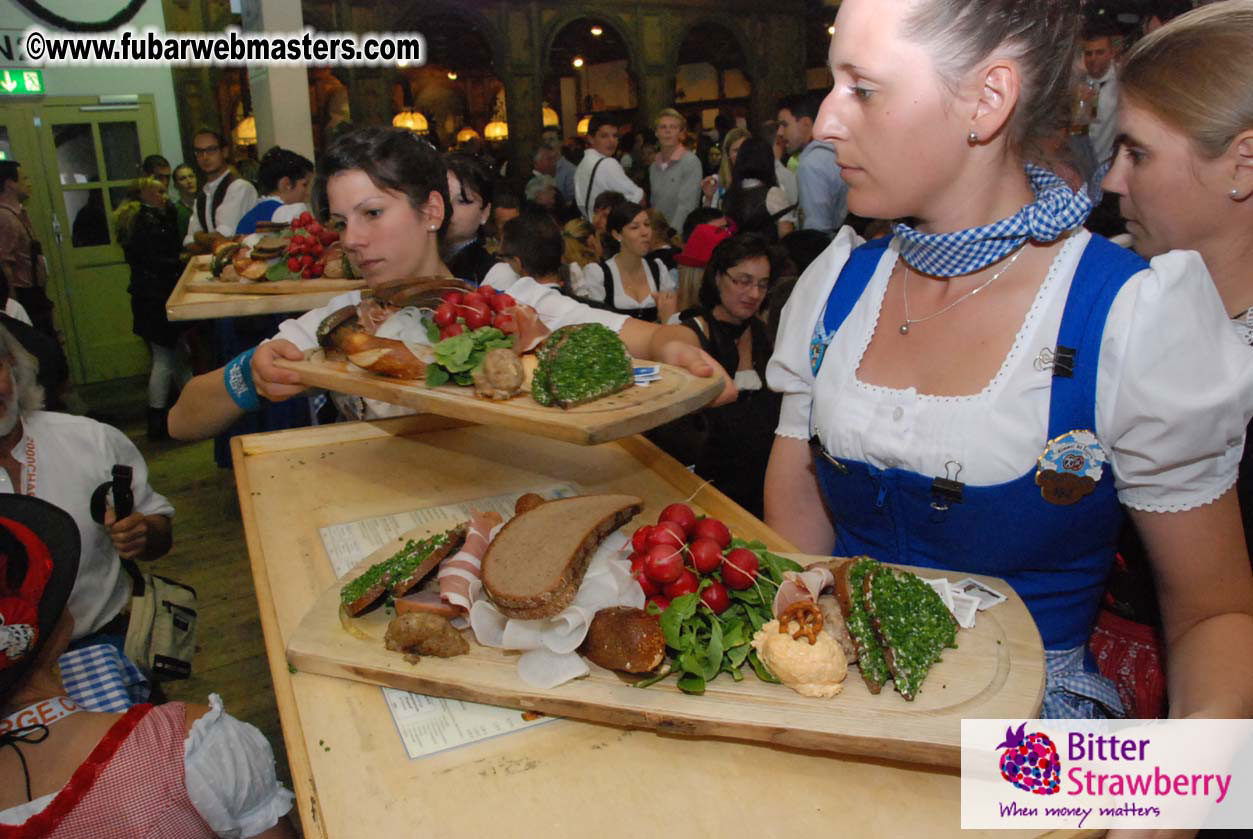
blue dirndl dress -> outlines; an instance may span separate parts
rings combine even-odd
[[[1037,463],[1024,464],[1024,473],[1016,479],[996,485],[970,486],[956,484],[946,475],[926,475],[830,456],[815,436],[815,465],[823,497],[835,520],[837,555],[869,555],[881,561],[998,576],[1009,582],[1024,601],[1042,634],[1048,673],[1042,716],[1080,718],[1120,716],[1124,713],[1114,684],[1098,674],[1086,647],[1113,558],[1123,515],[1110,468],[1105,468],[1091,493],[1064,506],[1045,500],[1037,480]],[[1110,307],[1125,282],[1148,265],[1133,254],[1095,235],[1085,250],[1071,284],[1057,338],[1046,439],[1040,441],[1041,453],[1051,441],[1071,432],[1096,429],[1096,380],[1102,335]],[[810,348],[811,365],[816,378],[827,345],[865,291],[891,239],[887,236],[854,249],[834,286]]]

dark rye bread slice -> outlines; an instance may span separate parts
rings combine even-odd
[[[459,550],[465,539],[468,525],[463,523],[443,533],[436,534],[418,541],[410,540],[396,553],[371,567],[341,588],[341,606],[348,615],[356,616],[367,610],[390,588],[394,597],[403,596],[433,570],[446,557]]]
[[[845,624],[858,652],[858,668],[871,694],[878,694],[891,674],[881,645],[863,605],[862,591],[865,577],[881,565],[870,557],[856,557],[847,561],[835,571],[835,593],[845,620]]]
[[[936,592],[917,575],[880,565],[864,576],[862,587],[863,605],[883,649],[883,654],[897,690],[909,702],[915,698],[932,665],[938,661],[944,647],[956,647],[957,622]]]
[[[521,619],[541,619],[557,615],[573,601],[592,556],[603,539],[642,511],[643,499],[627,495],[591,495],[552,500],[512,518],[493,539],[482,560],[482,581],[484,590],[505,617]]]

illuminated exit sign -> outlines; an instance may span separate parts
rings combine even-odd
[[[45,94],[43,74],[41,70],[14,68],[0,69],[0,95],[25,96],[41,96]]]

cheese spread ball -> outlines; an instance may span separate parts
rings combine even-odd
[[[753,637],[752,645],[768,669],[787,686],[804,696],[819,698],[832,697],[840,693],[847,670],[846,656],[834,638],[824,631],[818,634],[816,642],[812,646],[806,638],[795,639],[779,630],[779,623],[777,619],[765,624]]]

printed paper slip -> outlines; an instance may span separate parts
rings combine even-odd
[[[364,558],[389,542],[397,540],[402,534],[424,524],[449,522],[444,527],[469,518],[472,509],[499,512],[506,520],[514,515],[514,504],[521,492],[513,492],[454,504],[371,518],[320,528],[319,532],[324,546],[337,578],[342,577],[350,571]],[[582,490],[574,484],[565,483],[533,491],[548,499],[561,498],[579,494]]]
[[[423,695],[390,688],[382,688],[385,698],[410,759],[415,759],[460,746],[554,721],[554,717],[540,716],[534,719],[525,719],[523,711]]]
[[[388,688],[381,688],[408,756],[412,759],[553,721],[549,716],[528,721],[520,710],[434,697]],[[472,509],[498,512],[507,519],[513,515],[514,502],[521,493],[514,492],[455,504],[383,516],[320,528],[320,535],[337,578],[345,575],[365,557],[402,534],[423,524],[465,520]],[[533,491],[548,499],[572,496],[582,492],[577,485],[566,483]]]

